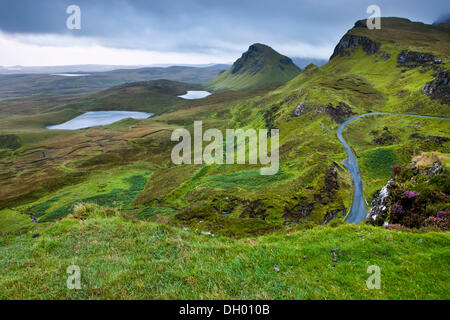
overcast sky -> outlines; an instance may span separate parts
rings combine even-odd
[[[234,61],[251,44],[257,42],[268,44],[281,53],[293,57],[329,58],[337,42],[356,20],[369,17],[365,10],[373,3],[380,7],[382,16],[398,16],[428,23],[434,22],[441,14],[450,12],[450,0],[387,0],[383,1],[367,0],[157,0],[0,0],[0,66],[21,65],[33,66],[87,64],[133,65],[227,63]],[[69,16],[66,12],[67,7],[74,4],[81,8],[81,30],[68,30],[65,22]]]

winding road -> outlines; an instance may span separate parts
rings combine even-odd
[[[424,118],[437,119],[450,120],[450,118],[444,117],[429,116],[398,113],[368,113],[360,115],[348,119],[339,126],[337,132],[338,138],[345,148],[349,157],[343,162],[350,173],[352,178],[354,187],[352,208],[346,220],[348,222],[358,224],[366,218],[367,214],[363,192],[362,182],[357,161],[350,147],[343,137],[342,135],[343,129],[350,123],[365,116],[388,115],[397,115]]]

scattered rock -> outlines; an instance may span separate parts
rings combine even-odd
[[[36,217],[31,214],[29,216],[33,223],[39,223],[39,222]]]
[[[308,95],[306,92],[303,97],[301,102],[297,105],[292,114],[293,117],[297,117],[307,112],[305,102]],[[301,90],[300,93],[300,95],[303,95],[303,90]]]
[[[299,103],[294,110],[292,114],[293,117],[297,117],[305,113],[306,112],[306,108],[304,103]]]
[[[436,76],[434,80],[425,84],[424,88],[422,89],[422,93],[429,96],[431,99],[438,100],[443,104],[450,104],[450,72],[439,72]]]
[[[441,62],[443,61],[430,54],[426,53],[416,52],[407,50],[403,50],[398,56],[397,59],[398,67],[415,68],[417,67],[432,66],[443,63]]]
[[[330,249],[330,250],[332,254],[332,261],[336,263],[340,262],[340,258],[339,257],[340,253],[340,249],[338,248],[334,248]]]

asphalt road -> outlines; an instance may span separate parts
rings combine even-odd
[[[388,113],[367,113],[350,118],[340,125],[337,131],[338,138],[347,151],[348,157],[344,162],[344,164],[350,173],[353,181],[354,190],[353,195],[353,200],[351,210],[346,220],[347,222],[356,224],[359,223],[365,219],[367,215],[367,211],[364,198],[362,182],[357,161],[350,147],[343,137],[342,135],[343,129],[350,123],[365,116],[384,115],[398,115],[423,118],[439,119],[450,120],[450,118],[444,117],[427,116],[410,114]]]

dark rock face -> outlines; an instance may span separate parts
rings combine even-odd
[[[338,44],[335,48],[330,60],[336,57],[350,56],[351,51],[355,50],[360,44],[368,56],[374,54],[380,49],[381,44],[373,41],[366,37],[350,35],[345,35]]]
[[[443,62],[436,57],[430,54],[405,50],[404,50],[397,56],[397,62],[400,67],[414,68],[422,66],[428,66],[440,64]]]
[[[338,176],[338,172],[336,166],[338,166],[334,164],[326,171],[325,176],[325,191],[328,195],[329,198],[332,198],[335,192],[335,191],[339,190]]]
[[[302,202],[296,205],[291,209],[289,209],[285,208],[285,211],[283,217],[285,220],[284,225],[297,224],[299,224],[301,219],[308,217],[311,213],[314,207],[314,203],[309,203],[305,201],[306,202]]]
[[[327,211],[326,216],[325,214],[324,220],[322,224],[326,224],[333,220],[340,212],[345,213],[346,208],[345,208],[344,204],[341,209],[334,209],[336,210]]]
[[[367,28],[367,24],[366,20],[361,20],[357,21],[354,25],[354,28]]]
[[[334,108],[332,104],[330,104],[326,107],[326,111],[335,122],[340,123],[344,122],[345,120],[353,115],[356,115],[352,111],[351,107],[346,104],[343,102],[339,102],[337,106],[335,107]]]
[[[441,103],[446,104],[450,104],[450,72],[439,72],[436,77],[433,81],[427,83],[422,90],[422,93],[429,96],[431,99],[440,100]]]

